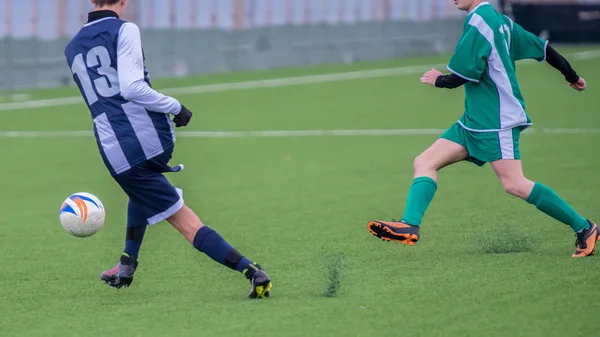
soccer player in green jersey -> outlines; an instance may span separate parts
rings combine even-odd
[[[520,158],[519,143],[520,133],[532,124],[527,113],[516,75],[515,62],[524,59],[534,59],[541,62],[545,61],[560,71],[573,89],[583,91],[586,87],[586,81],[576,73],[565,59],[544,40],[530,33],[506,16],[497,12],[490,4],[481,0],[454,0],[455,5],[461,10],[468,12],[464,25],[464,32],[448,65],[449,76],[433,69],[423,75],[420,82],[441,88],[456,88],[464,85],[466,95],[464,115],[452,126],[430,147],[414,160],[414,179],[408,194],[405,210],[401,221],[373,221],[368,224],[369,232],[386,241],[395,241],[412,246],[419,240],[419,227],[425,212],[433,198],[437,188],[437,171],[449,165],[466,160],[481,166],[489,162],[508,193],[525,200],[549,216],[571,227],[576,234],[576,250],[572,257],[583,257],[593,255],[599,235],[598,227],[575,211],[571,206],[550,188],[538,182],[534,182],[524,177]]]

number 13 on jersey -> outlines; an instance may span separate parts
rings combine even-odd
[[[85,62],[83,54],[79,54],[74,58],[71,69],[73,74],[76,75],[80,82],[86,97],[87,102],[89,106],[98,101],[98,95],[105,97],[111,97],[120,93],[117,70],[111,66],[111,59],[108,50],[103,46],[97,46],[89,51],[85,57]],[[92,81],[88,70],[92,70],[100,76]]]

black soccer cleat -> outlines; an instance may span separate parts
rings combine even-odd
[[[250,265],[248,269],[244,270],[243,274],[250,280],[251,284],[251,289],[248,295],[248,298],[255,299],[264,299],[270,297],[270,291],[273,285],[271,280],[261,266],[255,263]]]
[[[123,287],[128,287],[132,284],[135,272],[138,265],[138,261],[125,255],[123,255],[120,262],[116,266],[111,269],[104,271],[100,276],[100,280],[112,287],[119,289]]]

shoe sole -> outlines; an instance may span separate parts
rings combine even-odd
[[[380,239],[387,242],[398,242],[404,245],[414,246],[417,241],[418,241],[420,237],[415,234],[401,234],[393,232],[392,230],[378,222],[368,222],[368,228],[369,232]]]
[[[133,277],[129,278],[121,277],[123,278],[111,277],[104,277],[101,274],[100,279],[100,280],[111,287],[118,289],[122,288],[122,287],[126,288],[130,286],[133,280]]]
[[[103,282],[109,284],[114,283],[116,279],[116,277],[112,276],[108,276],[102,275],[98,278]]]
[[[270,297],[270,289],[271,291],[273,285],[271,281],[270,281],[265,284],[261,285],[257,285],[255,289],[255,294],[256,296],[252,298],[259,299],[265,299]]]
[[[572,258],[580,258],[594,256],[596,252],[596,249],[593,249],[589,254],[585,255],[582,254],[578,255],[572,255]]]

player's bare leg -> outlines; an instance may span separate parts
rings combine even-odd
[[[491,165],[502,184],[505,192],[509,194],[525,200],[530,196],[535,184],[535,183],[524,176],[522,168],[522,162],[519,160],[500,160],[491,163]]]
[[[377,237],[385,241],[394,241],[413,246],[419,239],[419,229],[423,216],[434,196],[437,189],[437,172],[443,168],[454,163],[464,160],[468,157],[468,152],[463,146],[446,139],[439,139],[414,160],[414,179],[408,195],[403,218],[399,221],[373,221],[368,223],[368,230]]]
[[[179,211],[166,220],[175,228],[193,245],[195,236],[200,229],[204,226],[200,219],[198,217],[188,206],[184,205]]]
[[[202,223],[198,216],[185,204],[182,208],[167,220],[175,228],[198,250],[204,253],[217,262],[242,273],[251,283],[251,288],[248,298],[265,298],[269,297],[272,286],[271,280],[261,266],[249,260],[241,254],[222,238],[218,233]]]
[[[545,186],[540,183],[536,183],[528,179],[523,175],[522,164],[520,160],[499,160],[491,164],[496,174],[500,180],[506,192],[527,201],[529,203],[534,205],[541,211],[555,219],[571,227],[576,234],[576,250],[572,257],[582,257],[594,255],[596,243],[599,238],[598,227],[592,222],[579,215],[572,207],[551,189]]]
[[[428,177],[437,182],[437,171],[438,171],[445,167],[460,161],[465,160],[468,156],[468,152],[463,146],[446,139],[437,139],[428,149],[414,159],[414,178],[423,177]]]

